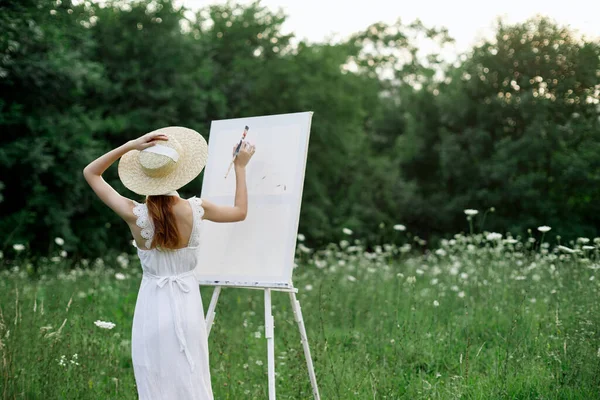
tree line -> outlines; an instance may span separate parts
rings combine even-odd
[[[0,3],[0,249],[9,255],[14,243],[26,244],[37,255],[52,251],[55,237],[64,238],[68,252],[86,257],[127,248],[131,240],[122,222],[97,200],[80,173],[90,160],[126,141],[163,126],[178,125],[194,128],[207,138],[211,120],[314,110],[300,226],[310,246],[341,239],[343,227],[372,243],[391,240],[394,224],[404,224],[412,234],[431,240],[468,229],[463,209],[496,210],[486,217],[484,229],[521,234],[545,224],[565,238],[599,235],[600,213],[600,44],[596,38],[585,38],[543,16],[516,25],[497,24],[495,36],[473,47],[453,64],[446,64],[438,54],[421,54],[416,37],[426,38],[442,47],[452,41],[445,29],[427,27],[420,23],[374,24],[339,43],[308,43],[281,32],[285,15],[256,3],[212,5],[193,12],[166,0],[109,1],[104,3],[33,0],[10,0]],[[121,192],[138,199],[121,185],[114,166],[104,177]],[[200,178],[180,191],[184,196],[200,194]]]

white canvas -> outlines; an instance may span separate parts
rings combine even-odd
[[[201,197],[218,204],[233,205],[235,194],[235,175],[233,169],[225,180],[224,176],[231,161],[232,148],[240,139],[245,126],[249,127],[247,140],[256,145],[256,152],[246,170],[248,193],[248,213],[245,221],[234,223],[215,223],[204,220],[200,243],[200,262],[195,272],[200,284],[229,286],[288,287],[292,286],[292,274],[311,122],[312,112],[298,113],[214,121],[211,125],[209,141],[209,157],[205,171]]]

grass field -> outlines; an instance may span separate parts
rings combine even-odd
[[[350,234],[346,240],[315,253],[300,243],[294,278],[304,315],[322,399],[600,399],[600,326],[598,262],[600,239],[580,239],[561,248],[543,242],[542,234],[537,232],[530,238],[500,238],[498,234],[457,235],[432,251],[419,251],[423,243],[404,232],[397,232],[402,246],[385,245],[368,252]],[[0,347],[1,355],[0,392],[5,399],[137,399],[130,354],[131,323],[142,270],[134,254],[84,262],[69,270],[60,256],[37,262],[37,274],[23,250],[18,260],[0,275]],[[224,289],[220,298],[215,321],[209,340],[213,386],[216,399],[267,399],[267,369],[263,295],[258,290]],[[311,399],[311,392],[299,335],[287,294],[273,292],[278,399]],[[98,319],[116,324],[113,329],[104,329],[93,324]],[[212,288],[202,287],[204,306],[208,306]]]

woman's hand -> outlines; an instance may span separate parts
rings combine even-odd
[[[131,149],[140,150],[140,151],[152,146],[157,145],[159,140],[168,141],[168,136],[164,134],[156,133],[151,132],[142,136],[137,139],[133,140],[128,143]]]
[[[236,167],[245,167],[249,162],[255,152],[255,146],[250,144],[249,142],[244,141],[236,158],[234,163]],[[236,145],[233,150],[235,154]]]

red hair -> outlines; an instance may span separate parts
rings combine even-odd
[[[154,235],[151,248],[174,249],[178,248],[180,235],[176,223],[172,208],[176,201],[175,196],[157,195],[159,196],[148,196],[146,202],[149,214],[154,224]]]

